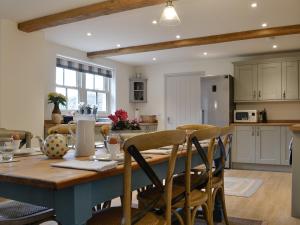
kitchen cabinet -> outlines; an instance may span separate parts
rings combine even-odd
[[[268,126],[238,125],[235,129],[233,137],[233,142],[232,161],[235,163],[243,163],[281,165],[289,165],[289,147],[290,141],[292,137],[292,133],[287,126]]]
[[[130,88],[129,95],[130,103],[146,103],[147,101],[147,79],[139,78],[133,78],[131,79],[130,80]]]
[[[281,164],[284,165],[289,165],[289,158],[290,154],[289,147],[292,137],[292,133],[289,129],[288,127],[281,127]]]
[[[282,66],[281,62],[277,63],[271,63],[259,64],[258,67],[258,100],[281,100],[282,92],[281,86],[282,78]]]
[[[289,61],[287,62],[283,62],[282,65],[282,99],[285,100],[297,100],[299,97],[299,72],[298,61]]]
[[[256,145],[255,150],[256,154],[256,158],[255,162],[261,164],[271,164],[275,165],[281,163],[281,131],[280,126],[257,126],[255,127],[256,133],[256,137],[255,141]]]
[[[233,162],[246,163],[255,163],[255,127],[253,126],[237,126],[235,130],[235,133],[233,137],[233,153],[232,158]]]
[[[234,81],[235,79],[235,101],[252,101],[257,100],[257,65],[236,65],[235,68]]]
[[[298,56],[293,58],[271,59],[265,59],[234,63],[235,91],[235,102],[245,102],[268,101],[300,101],[300,61]]]

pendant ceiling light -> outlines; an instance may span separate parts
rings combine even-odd
[[[159,22],[160,22],[160,24],[168,26],[175,26],[180,24],[181,23],[180,19],[177,14],[176,10],[172,2],[172,0],[167,0],[166,5],[164,9]]]

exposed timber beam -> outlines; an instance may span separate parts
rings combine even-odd
[[[161,4],[166,2],[166,0],[109,0],[77,8],[37,18],[19,23],[18,26],[19,30],[26,32],[31,32],[43,29],[60,25],[72,23],[92,18],[121,12],[145,7],[150,6]]]
[[[180,40],[176,40],[164,42],[148,44],[136,46],[132,46],[120,48],[89,52],[87,54],[88,57],[107,57],[121,55],[137,53],[153,51],[169,49],[185,47],[205,45],[221,43],[236,41],[244,40],[261,38],[278,36],[296,34],[300,34],[300,24],[295,25],[276,27],[255,30],[251,30],[239,32],[230,33],[215,35],[193,38]]]

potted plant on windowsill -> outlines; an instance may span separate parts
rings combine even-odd
[[[54,92],[48,94],[48,104],[53,103],[54,105],[54,107],[52,113],[52,122],[56,124],[60,124],[62,119],[61,112],[59,106],[61,105],[66,106],[67,102],[67,98],[64,95]]]

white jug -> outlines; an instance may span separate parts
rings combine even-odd
[[[69,131],[75,141],[76,156],[90,156],[95,154],[95,126],[95,120],[87,119],[78,119],[76,123],[76,135],[72,130],[70,124],[75,122],[73,121],[69,122]]]

